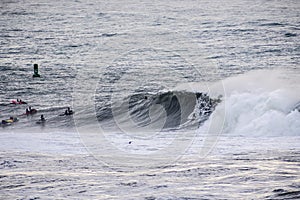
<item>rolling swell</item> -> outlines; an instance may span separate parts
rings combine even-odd
[[[220,100],[211,98],[207,94],[198,92],[176,91],[169,91],[165,92],[161,92],[154,94],[141,92],[125,97],[122,102],[112,102],[108,99],[106,103],[96,104],[97,117],[99,122],[110,121],[115,119],[113,118],[121,118],[121,120],[114,123],[126,123],[129,119],[125,117],[124,112],[127,112],[127,116],[139,127],[145,127],[157,122],[165,121],[162,129],[169,129],[180,128],[184,124],[190,127],[197,127],[207,120]]]

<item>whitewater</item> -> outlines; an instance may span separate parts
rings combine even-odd
[[[299,18],[299,2],[291,0],[285,1],[184,1],[123,1],[101,2],[94,0],[84,2],[63,0],[58,2],[30,1],[1,1],[0,36],[0,120],[6,120],[11,116],[19,118],[17,122],[0,125],[0,199],[229,199],[300,199],[300,127]],[[32,78],[34,63],[39,64],[40,78]],[[35,115],[23,114],[29,105],[38,111]],[[9,102],[19,97],[28,104],[15,105]],[[68,107],[76,112],[72,115],[62,115]],[[41,115],[45,115],[46,123],[38,123]]]

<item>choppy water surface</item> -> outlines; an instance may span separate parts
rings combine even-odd
[[[0,199],[300,199],[300,143],[299,34],[299,14],[300,4],[297,0],[279,1],[119,1],[57,1],[53,2],[16,0],[0,2],[0,120],[14,116],[18,117],[19,121],[11,125],[0,127]],[[39,63],[41,78],[32,79],[33,63]],[[38,110],[38,114],[31,116],[22,115],[29,105]],[[69,105],[75,110],[74,116],[60,116]],[[11,105],[10,99],[22,98],[28,105]],[[47,120],[46,124],[37,124],[40,114],[44,114]]]
[[[73,156],[59,156],[24,153],[20,154],[6,153],[5,158],[1,157],[1,197],[7,199],[33,199],[37,198],[44,199],[68,198],[85,199],[110,199],[114,198],[123,199],[241,199],[299,199],[299,165],[299,153],[292,153],[288,151],[273,152],[263,151],[261,153],[251,152],[215,157],[211,156],[203,160],[186,160],[170,165],[136,171],[132,169],[127,171],[116,169],[112,169],[95,164],[95,159],[88,156],[77,155],[75,161]]]

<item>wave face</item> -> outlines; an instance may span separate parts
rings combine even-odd
[[[98,121],[102,122],[114,120],[114,125],[120,125],[128,123],[128,117],[137,127],[146,127],[155,124],[160,124],[161,120],[165,122],[161,125],[161,129],[171,129],[182,128],[182,124],[190,128],[197,127],[210,117],[210,115],[213,111],[220,100],[211,98],[206,93],[182,91],[168,91],[166,92],[160,92],[156,94],[146,93],[137,93],[126,97],[120,102],[114,102],[108,101],[99,105],[96,102],[96,109]]]

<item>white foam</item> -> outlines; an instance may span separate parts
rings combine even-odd
[[[293,107],[300,101],[300,86],[298,76],[288,77],[285,73],[277,71],[265,71],[257,71],[236,77],[226,79],[223,82],[226,96],[222,99],[225,103],[225,112],[226,112],[223,132],[227,134],[232,134],[254,136],[277,136],[300,135],[300,113],[297,111],[293,111]],[[223,109],[218,106],[217,109]]]
[[[262,92],[256,91],[240,93],[234,93],[227,98],[226,99],[226,112],[225,119],[224,132],[228,134],[234,134],[256,136],[261,136],[274,135],[278,136],[291,135],[300,135],[300,113],[297,111],[293,111],[289,112],[287,102],[288,104],[288,96],[285,96],[285,91],[279,90],[268,92]]]

